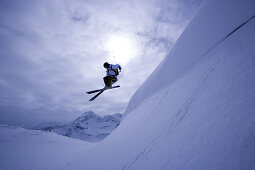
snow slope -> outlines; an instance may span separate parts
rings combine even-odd
[[[203,3],[203,6],[191,22],[187,27],[167,56],[139,89],[133,96],[126,111],[127,113],[137,106],[140,102],[159,90],[169,85],[186,73],[199,61],[205,57],[206,58],[208,57],[206,53],[225,38],[228,34],[241,24],[255,15],[255,0],[226,0],[222,1],[218,0],[208,0]]]
[[[87,150],[94,146],[95,144],[73,139],[64,137],[53,133],[47,133],[39,131],[33,130],[28,130],[21,128],[9,125],[1,124],[0,127],[0,170],[44,170],[48,169],[50,170],[59,169],[59,167],[64,165],[65,163],[77,158],[78,157],[87,152]]]
[[[68,169],[91,169],[118,170],[122,169],[153,170],[165,169],[182,170],[216,170],[250,170],[255,169],[255,104],[255,18],[249,20],[255,13],[255,0],[228,0],[224,1],[212,0],[205,3],[179,39],[169,54],[133,96],[126,111],[127,115],[118,128],[105,140],[84,155],[82,159],[75,160],[63,168]],[[236,28],[247,20],[249,21],[237,30]]]

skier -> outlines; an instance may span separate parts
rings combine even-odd
[[[119,74],[119,70],[120,72],[122,68],[121,67],[119,64],[114,65],[112,64],[107,63],[109,62],[105,62],[103,65],[105,69],[106,67],[106,76],[102,79],[104,79],[105,86],[104,89],[106,89],[111,88],[113,83],[114,83],[118,80],[117,77]]]
[[[105,62],[103,65],[105,69],[106,67],[106,76],[102,79],[104,79],[105,87],[101,89],[91,90],[93,91],[88,91],[87,94],[90,94],[97,93],[96,95],[92,97],[89,101],[93,101],[95,99],[106,90],[111,89],[119,88],[121,86],[117,85],[118,86],[112,86],[112,84],[116,82],[118,80],[117,77],[122,68],[121,67],[119,64],[114,65],[112,64],[107,63],[109,62]]]

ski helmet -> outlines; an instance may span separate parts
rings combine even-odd
[[[106,62],[103,64],[104,68],[109,68],[110,64],[107,62]]]

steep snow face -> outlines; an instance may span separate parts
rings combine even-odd
[[[113,115],[107,115],[103,117],[101,117],[90,110],[89,112],[85,112],[84,114],[73,121],[67,124],[61,124],[52,122],[46,123],[44,123],[40,125],[33,129],[48,131],[54,132],[61,135],[67,136],[73,138],[79,139],[92,142],[99,142],[103,140],[106,137],[119,125],[122,118],[122,115],[118,113]]]
[[[82,159],[74,161],[72,165],[66,169],[106,169],[117,170],[138,169],[155,170],[162,169],[185,170],[189,169],[194,170],[248,170],[255,169],[254,159],[255,155],[255,107],[254,103],[255,99],[255,18],[251,20],[225,39],[225,37],[238,26],[255,14],[255,0],[234,0],[228,1],[212,0],[206,2],[183,34],[167,57],[132,98],[127,111],[128,113],[121,124],[108,138],[84,155]]]
[[[188,26],[180,37],[175,45],[167,56],[132,97],[126,110],[127,114],[140,104],[140,102],[156,92],[172,83],[182,76],[186,72],[190,70],[194,65],[204,57],[207,57],[204,55],[228,35],[232,31],[241,24],[250,18],[255,14],[255,0],[228,0],[224,1],[216,0],[208,0],[203,3],[203,6]]]
[[[61,166],[80,156],[85,153],[89,149],[95,145],[94,143],[91,143],[64,137],[53,133],[49,133],[33,130],[28,130],[21,128],[9,125],[0,124],[0,170],[44,170],[48,169],[52,170],[57,169]]]

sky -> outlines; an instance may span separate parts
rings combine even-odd
[[[201,5],[202,0],[97,0],[44,0],[40,1],[34,0],[0,0],[0,123],[7,123],[27,127],[32,127],[39,123],[48,121],[63,122],[71,121],[85,112],[90,110],[100,115],[123,113],[130,98],[171,49],[176,41]],[[120,88],[106,91],[93,102],[88,101],[92,96],[85,93],[88,91],[104,87],[103,78],[106,72],[102,64],[107,61],[112,64],[119,64],[123,67],[116,84],[121,86]]]

